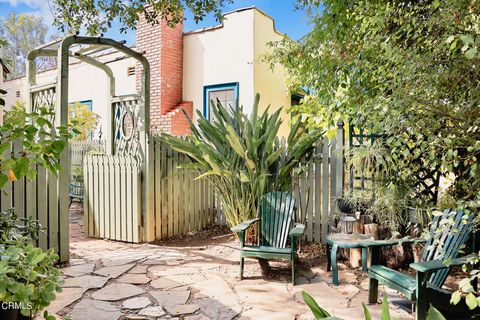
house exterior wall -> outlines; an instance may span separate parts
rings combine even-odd
[[[286,110],[290,105],[290,96],[285,84],[286,78],[282,69],[278,65],[273,72],[261,57],[270,51],[266,43],[282,39],[283,35],[275,30],[273,19],[256,8],[246,8],[225,14],[225,19],[220,26],[184,33],[181,24],[172,29],[163,22],[152,27],[142,20],[137,27],[137,43],[134,48],[137,52],[143,52],[149,61],[151,69],[151,111],[150,115],[152,131],[162,131],[179,135],[189,134],[189,130],[183,114],[182,109],[195,118],[195,110],[204,111],[204,86],[232,83],[238,83],[238,91],[239,101],[245,113],[249,114],[252,110],[254,98],[257,92],[261,93],[260,110],[264,110],[269,104],[271,111],[284,106],[282,116],[284,122],[280,130],[281,135],[287,135],[289,118]],[[101,117],[100,124],[104,138],[110,138],[109,125],[111,119],[107,119],[108,104],[107,77],[101,70],[72,58],[70,67],[69,102],[92,100],[92,110]],[[140,87],[140,67],[135,60],[130,58],[108,63],[116,78],[116,95],[134,94]],[[25,101],[27,87],[25,77],[7,81],[2,85],[8,92],[6,97],[7,109],[11,107],[17,99]],[[57,70],[51,70],[37,74],[37,83],[46,83],[56,78]],[[124,54],[114,52],[100,57],[100,61],[111,61]],[[128,75],[127,71],[128,67],[136,67],[136,75]],[[16,91],[20,91],[20,98],[16,97]]]
[[[267,62],[262,58],[273,50],[268,45],[269,42],[278,41],[284,38],[284,35],[275,30],[274,22],[272,18],[259,10],[252,10],[254,14],[254,93],[260,93],[260,98],[259,111],[264,111],[270,105],[270,112],[282,107],[281,117],[283,121],[282,125],[279,130],[279,136],[288,136],[290,116],[288,110],[291,104],[291,95],[286,86],[286,72],[278,63],[272,70]]]
[[[251,112],[254,99],[254,31],[254,10],[246,10],[225,15],[223,25],[204,30],[184,34],[183,93],[184,100],[192,101],[194,109],[203,112],[203,92],[204,86],[239,82],[239,101],[247,114]]]
[[[101,130],[104,138],[109,138],[111,133],[107,131],[106,121],[112,121],[106,117],[109,106],[108,78],[102,70],[82,62],[77,62],[76,59],[70,58],[71,62],[69,70],[69,103],[92,100],[92,111],[96,113],[100,116],[100,122],[96,134]],[[135,75],[128,76],[127,71],[128,67],[135,67],[135,60],[130,58],[106,64],[111,68],[116,80],[116,94],[121,95],[136,93],[135,82]],[[17,100],[25,102],[27,95],[27,82],[25,77],[9,80],[4,82],[3,86],[7,92],[6,101],[6,109],[8,110],[15,104]],[[55,80],[57,75],[57,70],[48,70],[37,75],[37,83],[42,84],[51,82]],[[100,60],[107,62],[123,55],[116,52],[101,57]],[[20,98],[16,98],[17,90],[20,94]]]

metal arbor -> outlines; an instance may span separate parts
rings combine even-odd
[[[149,164],[148,156],[149,127],[150,77],[149,63],[143,55],[127,47],[122,43],[109,39],[98,37],[88,37],[72,35],[59,40],[49,43],[30,52],[27,58],[27,86],[28,90],[27,111],[32,112],[41,107],[46,107],[55,111],[54,122],[56,126],[68,124],[68,107],[69,63],[71,58],[79,60],[104,71],[108,78],[109,106],[107,106],[109,121],[105,121],[111,137],[107,145],[107,152],[111,155],[128,155],[138,160],[139,169],[145,179],[140,188],[145,189],[148,185],[149,175],[145,173]],[[44,248],[55,248],[59,254],[61,261],[68,261],[69,253],[69,226],[68,189],[70,170],[70,161],[68,151],[64,150],[60,158],[60,164],[62,168],[57,177],[39,168],[36,181],[27,182],[25,193],[25,215],[32,216],[40,220],[41,224],[47,228],[46,235],[39,240],[39,245]],[[111,69],[107,64],[95,59],[95,55],[104,50],[113,50],[124,53],[126,58],[134,58],[142,67],[140,91],[135,94],[119,96],[115,96],[115,78]],[[37,80],[36,59],[40,57],[57,57],[57,77],[53,82],[38,84]],[[142,208],[147,208],[145,196],[147,192],[142,190]]]

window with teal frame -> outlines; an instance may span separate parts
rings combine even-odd
[[[204,117],[210,120],[210,121],[214,120],[214,115],[211,111],[210,101],[212,100],[217,101],[217,98],[223,106],[230,106],[236,109],[236,102],[238,98],[239,82],[234,82],[230,83],[219,84],[204,86],[204,98],[203,113]]]

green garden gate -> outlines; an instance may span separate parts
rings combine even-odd
[[[112,108],[109,108],[115,127],[108,128],[112,133],[122,129],[124,124],[131,128],[132,135],[112,142],[106,147],[111,157],[135,158],[137,170],[142,180],[138,187],[142,196],[138,204],[139,221],[130,221],[139,225],[148,220],[146,212],[146,191],[149,184],[148,174],[145,174],[149,156],[147,144],[149,132],[149,64],[144,56],[114,40],[96,37],[85,37],[72,35],[44,45],[30,52],[27,58],[27,87],[28,93],[27,112],[35,111],[41,108],[47,108],[55,112],[51,120],[56,126],[68,124],[68,105],[69,61],[73,58],[103,70],[107,76]],[[24,179],[12,183],[5,188],[0,198],[0,209],[4,210],[13,207],[19,217],[32,217],[38,220],[46,230],[40,234],[36,244],[44,249],[53,248],[59,253],[61,263],[69,260],[69,199],[68,195],[70,171],[70,162],[68,148],[64,149],[59,160],[62,170],[55,176],[41,167],[37,167],[37,178],[30,182]],[[95,59],[95,54],[106,49],[114,49],[136,60],[143,67],[140,93],[129,96],[115,97],[115,80],[112,70],[105,64]],[[49,83],[37,83],[36,59],[42,57],[57,57],[57,77]],[[22,142],[16,142],[11,147],[11,153],[21,152]],[[86,213],[96,203],[86,199],[89,204],[86,208]],[[123,198],[136,201],[124,193]],[[57,134],[52,129],[52,135]]]

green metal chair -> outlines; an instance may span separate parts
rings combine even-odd
[[[296,251],[297,247],[297,238],[304,236],[305,226],[300,223],[294,223],[296,209],[295,200],[290,194],[282,192],[272,192],[262,196],[260,203],[260,207],[259,218],[243,222],[230,229],[237,234],[240,240],[240,279],[243,279],[244,257],[257,257],[267,259],[283,259],[292,261],[292,284],[295,285],[295,273],[294,264],[297,257]],[[258,245],[245,245],[245,230],[256,223],[259,223]],[[287,239],[290,238],[290,246],[287,246]]]
[[[369,303],[377,303],[378,297],[378,286],[379,282],[402,293],[416,305],[416,320],[425,320],[429,305],[449,307],[451,292],[442,288],[451,268],[466,263],[466,258],[456,259],[459,252],[471,234],[473,215],[467,215],[462,211],[454,211],[447,209],[443,214],[435,216],[430,227],[431,238],[425,244],[421,262],[409,264],[416,272],[416,277],[411,276],[386,267],[380,264],[380,247],[390,246],[402,243],[426,242],[412,239],[366,241],[363,245],[372,249],[371,256],[371,266],[368,272],[369,280]],[[446,224],[442,223],[446,218],[454,223]],[[444,261],[449,261],[448,267]]]

